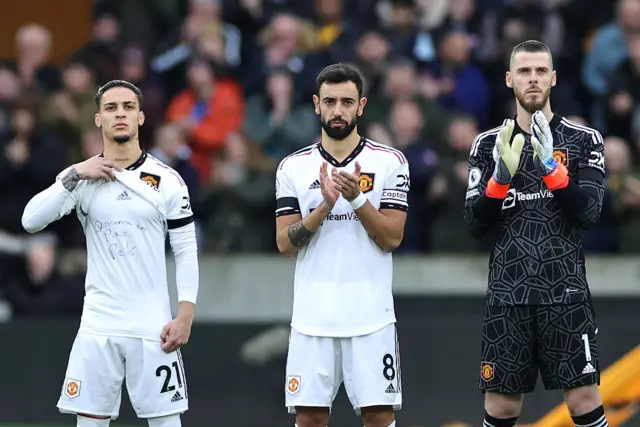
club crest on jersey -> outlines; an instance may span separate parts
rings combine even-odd
[[[159,191],[159,187],[161,178],[160,176],[144,172],[140,172],[140,179],[146,183],[152,188],[156,191]]]
[[[562,165],[567,166],[568,160],[568,150],[564,148],[560,148],[555,150],[554,149],[553,155],[554,159],[559,163],[564,164]]]
[[[375,174],[371,173],[362,173],[360,174],[359,183],[359,187],[362,192],[362,193],[366,193],[372,190],[373,189],[374,181]]]
[[[489,381],[493,379],[495,374],[494,363],[490,362],[482,362],[481,367],[481,376],[485,381]]]

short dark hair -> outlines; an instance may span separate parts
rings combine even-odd
[[[363,79],[359,72],[352,66],[340,63],[336,63],[326,67],[321,71],[316,80],[316,93],[319,94],[320,88],[324,83],[331,84],[335,84],[349,82],[353,82],[357,88],[359,97],[362,97],[364,85]]]
[[[510,58],[509,65],[513,61],[514,57],[517,53],[524,52],[532,53],[545,52],[549,54],[551,65],[552,70],[553,68],[553,59],[552,54],[548,46],[540,41],[534,40],[528,40],[517,44],[513,49]]]
[[[101,102],[104,93],[110,89],[118,87],[123,87],[129,89],[133,91],[137,98],[140,109],[142,108],[143,98],[142,92],[138,87],[131,83],[127,81],[123,80],[113,80],[108,82],[99,88],[94,98],[98,110],[100,110]]]

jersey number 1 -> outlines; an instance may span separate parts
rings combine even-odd
[[[169,392],[175,390],[175,385],[170,385],[172,375],[172,371],[170,367],[166,365],[162,365],[157,368],[156,373],[156,377],[161,377],[164,372],[165,376],[163,384],[160,393],[164,393]],[[177,379],[178,387],[180,388],[184,387],[177,360],[172,363],[172,367],[174,368]]]
[[[591,362],[592,358],[591,351],[590,352],[589,338],[588,334],[583,334],[582,337],[583,345],[584,343],[585,357],[587,362]]]

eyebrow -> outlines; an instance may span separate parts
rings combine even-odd
[[[549,67],[547,66],[524,66],[516,68],[518,71],[522,71],[532,69],[540,69],[549,70]]]
[[[350,97],[343,97],[338,99],[345,101],[355,101],[355,99]],[[333,100],[337,99],[334,97],[326,96],[322,99],[325,100]]]
[[[113,106],[119,104],[116,102],[108,102],[104,103],[105,108],[107,106]],[[125,101],[121,103],[125,105],[134,105],[137,103],[134,101]]]

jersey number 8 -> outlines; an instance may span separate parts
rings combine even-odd
[[[172,371],[170,367],[166,365],[162,365],[157,368],[156,373],[156,377],[161,377],[164,372],[165,376],[163,385],[159,393],[164,393],[169,392],[175,390],[175,385],[170,385],[172,376]],[[172,363],[172,367],[174,368],[177,380],[178,387],[181,388],[183,387],[183,383],[179,368],[177,360]]]
[[[382,360],[383,364],[383,369],[382,373],[386,380],[391,381],[396,377],[396,371],[394,365],[394,357],[388,353],[384,355]]]

